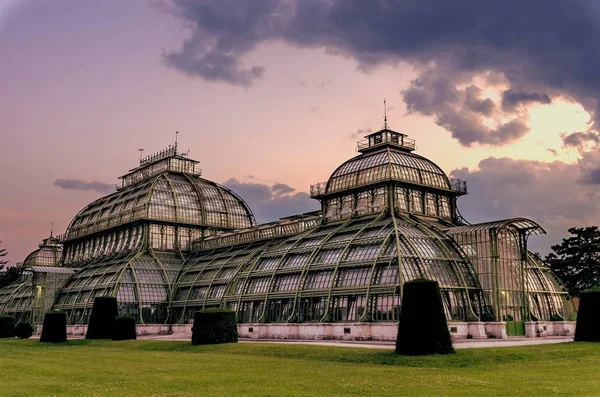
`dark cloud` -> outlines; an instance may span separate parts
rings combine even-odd
[[[546,94],[540,93],[530,93],[518,92],[514,90],[510,89],[503,92],[502,101],[502,105],[503,109],[507,110],[511,110],[515,108],[520,105],[533,103],[550,104],[552,99]]]
[[[530,238],[531,249],[545,253],[549,252],[550,245],[558,243],[568,234],[567,229],[574,226],[595,225],[600,224],[600,194],[597,187],[580,183],[582,177],[586,172],[584,165],[580,163],[569,164],[559,161],[549,163],[525,160],[518,160],[507,158],[488,158],[480,162],[477,170],[459,169],[450,173],[454,177],[468,180],[469,194],[458,199],[458,206],[463,216],[472,223],[515,217],[528,217],[539,223],[547,232],[548,236]]]
[[[583,133],[585,132],[577,132],[569,134],[564,134],[562,135],[564,147],[572,147],[581,148],[587,143],[592,143],[596,144],[600,143],[600,137],[597,133],[591,132]]]
[[[115,191],[115,185],[113,184],[102,183],[97,181],[87,182],[87,181],[72,179],[57,179],[54,181],[54,185],[66,190],[72,190],[95,191],[101,193],[107,194]]]
[[[482,89],[472,84],[461,90],[456,87],[457,82],[462,82],[464,78],[457,75],[452,77],[441,71],[430,69],[411,82],[410,86],[402,92],[408,113],[415,113],[434,117],[436,124],[451,132],[453,137],[465,146],[471,146],[476,143],[499,146],[517,140],[528,132],[528,127],[523,115],[515,115],[508,121],[499,121],[505,116],[490,98],[482,98]],[[488,119],[495,120],[496,127],[492,128],[485,124]]]
[[[280,183],[277,183],[272,186],[271,190],[277,195],[283,195],[291,193],[295,191],[296,190],[288,185]]]
[[[320,205],[318,201],[310,198],[309,194],[302,192],[297,192],[289,186],[281,183],[277,183],[272,186],[256,183],[245,183],[232,178],[223,183],[242,197],[248,204],[252,210],[258,222],[262,223],[276,220],[282,217],[294,215],[320,209]]]
[[[523,0],[489,1],[473,0],[452,1],[442,0],[373,0],[255,0],[251,2],[240,2],[233,0],[162,0],[162,7],[182,19],[191,31],[180,50],[164,55],[167,64],[193,76],[241,85],[249,85],[261,76],[264,70],[261,66],[243,67],[244,56],[263,42],[281,41],[304,47],[325,47],[328,53],[355,59],[363,71],[384,64],[410,63],[423,73],[434,70],[443,75],[454,88],[480,75],[493,84],[504,82],[504,89],[515,93],[507,103],[546,102],[556,96],[576,100],[596,118],[600,117],[597,111],[600,105],[600,57],[596,38],[600,36],[599,3],[594,0],[563,1]],[[440,125],[462,128],[464,123],[473,129],[464,140],[458,130],[450,130],[461,142],[499,145],[525,132],[522,121],[515,121],[509,126],[486,129],[471,116]],[[413,111],[421,112],[420,108],[413,103]],[[478,111],[488,111],[489,105],[485,105]],[[478,110],[468,109],[477,115]]]

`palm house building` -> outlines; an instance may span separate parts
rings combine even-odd
[[[196,163],[174,146],[141,160],[139,166],[122,176],[116,191],[89,204],[74,217],[64,235],[47,239],[25,260],[22,280],[0,290],[0,312],[17,316],[19,320],[40,324],[44,312],[55,308],[66,313],[73,330],[87,324],[95,296],[117,296],[120,314],[129,314],[138,320],[138,333],[188,332],[196,310],[211,307],[226,307],[236,312],[241,336],[261,338],[395,339],[403,283],[420,277],[438,281],[449,326],[456,337],[487,337],[563,335],[573,333],[573,305],[559,280],[527,248],[529,236],[545,233],[541,226],[529,219],[516,218],[471,225],[461,217],[456,200],[467,193],[467,182],[449,178],[435,163],[415,153],[415,140],[386,126],[364,138],[356,147],[359,154],[337,167],[328,181],[310,186],[310,196],[321,203],[321,210],[287,217],[271,223],[257,224],[249,206],[232,190],[202,177]]]

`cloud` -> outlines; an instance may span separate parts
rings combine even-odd
[[[115,191],[115,185],[113,184],[102,183],[97,181],[88,182],[86,181],[74,179],[57,179],[54,181],[54,185],[66,190],[75,190],[90,191],[94,191],[105,194],[111,193]]]
[[[450,132],[463,146],[471,146],[476,143],[499,146],[507,144],[520,138],[529,131],[524,115],[520,114],[512,115],[512,119],[503,121],[507,114],[500,111],[494,102],[489,98],[482,98],[482,89],[472,83],[462,90],[456,87],[457,82],[464,82],[464,76],[450,76],[442,71],[430,69],[411,82],[410,86],[402,92],[408,114],[415,113],[427,116],[432,116],[437,124]],[[494,126],[489,127],[487,121],[492,119]]]
[[[309,108],[309,111],[316,114],[320,116],[322,115],[320,107],[316,106]]]
[[[271,190],[278,196],[287,194],[291,193],[295,191],[295,189],[294,189],[288,185],[280,183],[276,183],[276,184],[272,186]]]
[[[458,204],[461,213],[469,222],[476,223],[514,217],[528,217],[540,224],[548,232],[547,236],[530,238],[531,248],[544,254],[549,252],[551,245],[560,243],[561,239],[568,235],[567,229],[575,226],[600,225],[600,194],[597,187],[581,183],[581,178],[587,172],[583,163],[570,164],[558,161],[548,163],[526,160],[518,160],[507,158],[487,158],[479,163],[478,169],[470,170],[465,168],[454,170],[450,175],[454,177],[468,180],[469,194],[459,199]],[[590,159],[590,164],[600,164],[596,159]]]
[[[564,147],[569,147],[582,148],[587,143],[592,143],[596,144],[600,143],[600,137],[597,133],[591,132],[586,133],[582,132],[575,132],[570,134],[562,134],[563,142]]]
[[[364,137],[365,136],[373,132],[371,128],[367,128],[365,129],[359,129],[353,132],[350,132],[347,136],[351,139],[363,139]]]
[[[317,87],[317,88],[322,89],[326,87],[328,85],[334,81],[330,79],[330,80],[325,81],[318,84]]]
[[[282,183],[276,183],[271,186],[265,184],[240,182],[232,177],[223,184],[233,190],[245,200],[252,210],[258,222],[260,223],[273,221],[283,217],[299,214],[320,209],[320,205],[318,201],[310,198],[309,194],[303,192],[299,192],[287,185]]]
[[[162,0],[163,8],[183,21],[191,32],[179,50],[164,55],[167,64],[189,75],[246,86],[259,79],[266,70],[260,66],[244,67],[243,62],[247,54],[263,43],[277,41],[297,46],[325,48],[328,53],[356,60],[360,70],[369,70],[384,64],[410,63],[422,75],[433,70],[452,87],[468,84],[478,77],[485,76],[487,84],[500,85],[506,92],[504,111],[512,112],[531,103],[547,103],[557,96],[581,103],[595,120],[600,119],[600,57],[594,37],[600,37],[600,6],[596,0],[543,2],[535,0],[515,0],[495,1],[465,0],[458,2],[443,0],[410,1],[406,0],[367,1],[351,0],[256,0],[246,3],[233,0]],[[450,104],[464,106],[466,115],[455,109],[450,114],[428,111],[437,119],[450,119],[440,124],[466,145],[477,143],[501,145],[527,132],[522,114],[510,115],[507,126],[502,116],[493,120],[498,126],[488,129],[476,118],[490,111],[491,105],[487,101],[471,103],[463,98],[468,94],[461,88],[461,100]],[[469,131],[465,137],[458,128],[468,127]],[[438,87],[425,85],[423,89],[436,91]],[[420,107],[412,103],[413,112],[421,112]]]
[[[506,110],[510,110],[515,108],[520,105],[525,104],[533,103],[550,104],[552,99],[546,94],[540,93],[530,93],[518,92],[514,90],[510,89],[503,92],[502,103],[502,107]]]

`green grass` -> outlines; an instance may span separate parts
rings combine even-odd
[[[0,395],[21,396],[55,395],[60,396],[233,396],[374,396],[379,395],[402,396],[546,396],[550,395],[587,396],[600,395],[600,344],[576,343],[484,349],[461,349],[453,356],[402,357],[386,350],[318,346],[246,343],[205,346],[193,346],[188,342],[139,340],[118,342],[75,340],[60,344],[47,344],[34,340],[0,340]]]

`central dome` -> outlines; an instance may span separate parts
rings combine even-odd
[[[327,183],[326,194],[332,193],[387,180],[395,180],[438,189],[451,190],[451,184],[445,173],[433,162],[421,156],[406,151],[402,151],[389,146],[379,148],[378,150],[365,152],[345,162],[333,172]]]

